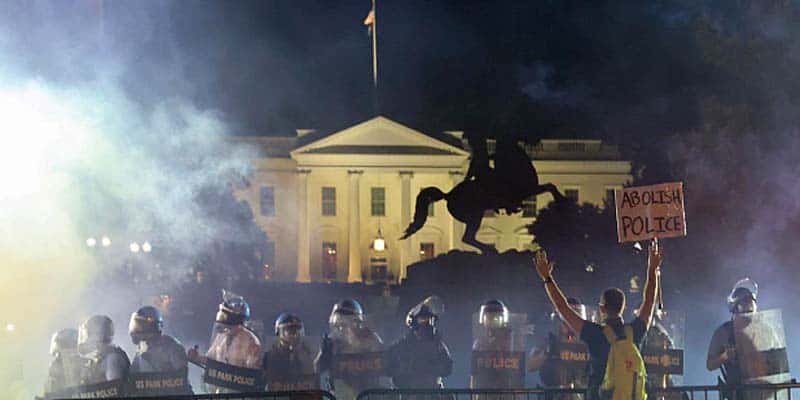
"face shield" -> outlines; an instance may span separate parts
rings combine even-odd
[[[733,313],[751,313],[757,311],[757,305],[758,287],[757,283],[749,278],[744,278],[736,283],[727,299],[729,311]]]
[[[278,331],[278,335],[280,340],[285,343],[291,345],[297,345],[305,334],[304,331],[304,327],[300,324],[291,324],[283,325],[279,326]]]

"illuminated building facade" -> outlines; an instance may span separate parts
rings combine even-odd
[[[341,131],[329,133],[298,129],[295,137],[244,137],[236,140],[258,148],[260,156],[254,162],[255,170],[250,187],[237,194],[252,206],[256,221],[270,237],[273,277],[302,282],[366,282],[397,281],[404,277],[406,265],[455,249],[476,250],[460,241],[465,226],[448,215],[445,201],[436,202],[429,210],[429,217],[423,229],[404,242],[398,239],[413,216],[416,196],[423,187],[435,186],[446,192],[463,179],[469,160],[469,152],[461,132],[425,134],[383,117],[377,117]],[[541,182],[552,182],[567,196],[582,202],[603,205],[604,199],[631,179],[629,161],[622,160],[616,147],[604,144],[598,140],[542,140],[526,149],[534,160]],[[495,244],[499,251],[531,248],[533,238],[526,228],[534,219],[537,211],[552,200],[548,193],[526,201],[523,212],[512,215],[487,213],[478,235],[478,240]]]

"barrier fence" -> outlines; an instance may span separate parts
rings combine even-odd
[[[181,400],[337,400],[331,392],[316,390],[308,391],[286,391],[264,392],[242,393],[210,394],[176,395],[166,395],[155,397],[114,397],[114,399],[123,400],[152,400],[156,399]],[[58,399],[62,400],[68,399]]]
[[[586,400],[586,389],[538,388],[529,389],[371,389],[360,393],[355,400]],[[793,382],[789,383],[733,386],[718,385],[714,386],[679,386],[664,388],[648,388],[648,400],[790,400],[794,397],[799,399],[800,384]],[[118,400],[151,400],[155,399],[184,400],[338,400],[331,392],[316,390],[314,391],[288,391],[218,394],[170,395],[155,397],[119,397]]]
[[[586,390],[579,388],[573,389],[551,388],[533,388],[516,390],[464,389],[420,390],[374,389],[368,390],[359,394],[357,400],[514,400],[586,400]],[[800,384],[793,383],[732,386],[719,385],[715,386],[679,386],[664,388],[648,388],[648,400],[792,400],[793,395],[799,400],[797,391],[800,391]]]

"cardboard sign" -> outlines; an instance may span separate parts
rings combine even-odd
[[[207,362],[203,378],[205,383],[233,390],[239,392],[255,392],[264,390],[264,379],[262,370],[239,367],[219,362],[209,358]]]
[[[131,373],[128,378],[128,386],[126,395],[135,396],[155,396],[167,394],[187,394],[191,393],[189,386],[186,369],[174,371],[168,372],[135,373]]]
[[[620,243],[647,240],[655,238],[661,238],[686,236],[686,226],[684,204],[683,186],[682,182],[674,182],[655,185],[619,189],[615,191],[615,198],[617,221],[618,239]]]
[[[384,354],[380,352],[363,353],[343,353],[335,354],[331,376],[344,379],[358,377],[372,377],[383,376],[384,372]]]
[[[683,375],[683,368],[684,355],[683,350],[677,349],[663,349],[665,350],[653,351],[645,351],[642,355],[643,360],[644,360],[647,373],[652,374]]]

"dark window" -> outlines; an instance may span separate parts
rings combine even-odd
[[[484,211],[484,215],[483,216],[484,218],[495,217],[496,215],[495,211],[493,209],[489,209]]]
[[[264,186],[260,188],[260,212],[262,216],[274,216],[275,214],[274,187],[270,186]]]
[[[385,216],[385,187],[371,187],[371,216]]]
[[[606,190],[605,197],[605,203],[610,206],[613,207],[615,206],[615,189],[611,188],[607,188]]]
[[[577,203],[579,202],[579,190],[577,189],[565,189],[564,192],[565,197]]]
[[[434,258],[435,254],[435,252],[434,243],[420,243],[420,259],[422,260],[426,260]]]
[[[322,187],[322,216],[336,216],[336,187]]]
[[[537,212],[537,208],[536,195],[534,195],[527,199],[523,200],[522,207],[522,216],[526,218],[530,218],[535,217]]]
[[[335,242],[322,242],[322,275],[324,280],[336,280],[337,270],[337,251]]]
[[[435,208],[435,203],[430,203],[428,206],[428,217],[432,217],[434,216]]]

